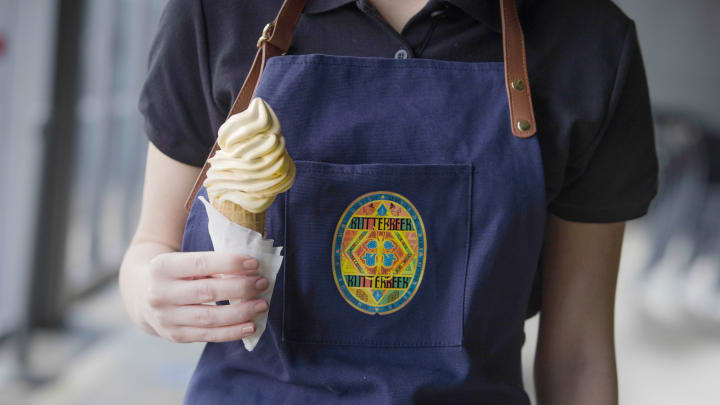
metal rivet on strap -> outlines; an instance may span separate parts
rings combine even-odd
[[[523,80],[519,79],[511,82],[511,84],[512,88],[518,91],[522,91],[525,88]]]
[[[263,29],[262,33],[260,37],[257,42],[257,48],[261,47],[263,42],[267,41],[270,37],[274,28],[274,21],[267,23]]]
[[[517,128],[522,131],[527,131],[531,129],[531,124],[529,121],[522,119],[517,122]]]

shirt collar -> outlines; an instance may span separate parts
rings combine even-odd
[[[464,11],[464,12],[478,21],[486,24],[493,30],[497,32],[501,32],[501,26],[499,4],[499,0],[445,0],[447,2]],[[306,4],[304,12],[309,14],[313,14],[331,10],[356,1],[358,0],[309,0]],[[535,0],[517,0],[517,6],[522,21],[527,7]],[[429,0],[434,1],[442,2],[443,0]]]
[[[478,21],[485,24],[498,33],[502,31],[502,27],[499,2],[498,0],[447,0],[447,2],[452,4],[466,13]],[[529,7],[534,0],[516,0],[517,4],[518,12],[521,22],[525,21],[525,15]]]

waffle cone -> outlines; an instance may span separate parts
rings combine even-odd
[[[256,231],[264,235],[266,212],[254,213],[248,211],[236,204],[228,201],[211,200],[211,204],[221,213],[232,222]]]

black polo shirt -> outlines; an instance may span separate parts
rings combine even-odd
[[[634,23],[608,0],[518,0],[518,5],[526,42],[529,75],[543,159],[548,211],[567,220],[586,222],[624,221],[644,215],[657,191],[658,167],[654,142],[654,132],[644,68]],[[257,40],[264,25],[274,18],[283,0],[169,0],[150,54],[148,76],[143,88],[139,106],[145,118],[147,136],[159,150],[176,160],[201,167],[254,58]],[[308,0],[303,16],[299,19],[289,54],[320,53],[338,55],[407,58],[425,58],[462,61],[503,61],[498,0],[431,0],[397,33],[366,0]]]

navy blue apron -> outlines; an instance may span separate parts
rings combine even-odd
[[[267,328],[254,351],[245,351],[242,341],[206,344],[185,396],[186,404],[360,404],[457,403],[530,404],[522,384],[520,357],[525,316],[544,233],[545,205],[543,169],[537,136],[522,139],[511,134],[503,62],[476,63],[422,59],[402,59],[305,54],[270,57],[254,94],[268,102],[279,118],[288,149],[297,166],[296,182],[288,192],[280,194],[267,213],[266,236],[284,247],[284,261],[273,292]],[[212,251],[204,206],[196,199],[189,214],[182,251]]]

